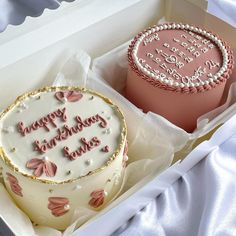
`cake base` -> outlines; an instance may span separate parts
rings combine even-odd
[[[84,88],[63,86],[65,87],[46,87],[33,92],[27,93],[17,98],[15,102],[3,111],[0,115],[0,166],[6,188],[18,206],[24,211],[35,224],[52,227],[59,230],[64,230],[71,224],[73,219],[87,216],[86,209],[96,211],[103,209],[114,197],[119,190],[121,185],[128,151],[127,136],[127,130],[124,116],[117,106],[107,98],[95,92]]]

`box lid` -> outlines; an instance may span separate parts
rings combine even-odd
[[[130,1],[122,0],[117,1],[103,0],[77,0],[71,3],[65,2],[64,1],[59,9],[53,10],[45,9],[44,13],[39,18],[27,17],[22,25],[17,26],[9,25],[7,29],[0,35],[0,53],[5,56],[0,57],[0,69],[21,59],[30,55],[63,39],[72,34],[82,30],[126,8],[142,0],[128,0]],[[61,28],[57,28],[59,24]],[[49,37],[45,37],[46,34]]]

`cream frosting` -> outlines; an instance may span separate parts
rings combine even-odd
[[[17,168],[19,172],[40,179],[60,182],[78,178],[104,166],[113,156],[123,141],[122,132],[125,126],[122,114],[117,107],[101,96],[90,91],[84,90],[69,91],[65,89],[55,88],[46,91],[42,90],[20,98],[9,111],[4,114],[1,121],[1,129],[0,146],[2,146],[5,154],[13,166]]]

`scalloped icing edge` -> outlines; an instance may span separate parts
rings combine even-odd
[[[216,86],[226,82],[227,78],[228,80],[231,74],[234,67],[234,61],[233,52],[227,44],[227,43],[222,40],[218,35],[214,33],[199,27],[196,27],[192,25],[188,25],[189,27],[188,29],[193,27],[194,28],[200,29],[203,31],[205,31],[215,37],[221,42],[227,53],[227,65],[225,70],[222,75],[215,80],[213,81],[208,82],[208,84],[191,87],[183,86],[185,87],[175,86],[169,85],[151,77],[140,70],[133,57],[134,49],[135,46],[138,40],[144,35],[148,33],[148,34],[152,34],[153,33],[152,29],[156,27],[162,27],[166,25],[167,27],[174,24],[176,25],[180,25],[179,29],[181,29],[181,25],[187,26],[186,25],[188,24],[166,23],[162,23],[164,24],[155,25],[146,29],[138,34],[132,41],[128,49],[128,62],[130,69],[131,69],[139,76],[143,79],[148,82],[155,87],[157,87],[170,91],[184,93],[195,93],[207,91],[216,87]],[[165,30],[164,28],[160,30]],[[220,47],[217,44],[218,48]],[[208,36],[203,35],[206,37]]]
[[[78,5],[76,4],[81,4],[81,1],[74,0],[71,2],[70,2],[66,0],[62,0],[62,2],[57,6],[59,7],[53,8],[46,7],[36,16],[27,15],[17,24],[15,24],[9,23],[1,33],[3,35],[11,33],[8,31],[12,31],[19,27],[19,26],[24,25],[31,23],[32,20],[37,20],[42,18],[40,17],[46,17],[52,14],[53,11],[55,15],[56,14],[61,14],[60,11],[69,7],[72,7]]]

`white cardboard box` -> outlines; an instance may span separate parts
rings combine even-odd
[[[58,71],[67,59],[64,54],[65,51],[82,49],[88,52],[92,58],[98,57],[130,39],[140,31],[164,17],[167,21],[186,22],[197,25],[206,27],[217,33],[224,35],[225,40],[229,41],[234,49],[236,48],[236,32],[232,27],[213,16],[206,13],[206,1],[202,0],[195,1],[191,0],[121,0],[117,1],[107,0],[77,0],[71,5],[67,5],[52,12],[46,11],[40,18],[29,18],[23,25],[16,27],[9,27],[0,37],[0,110],[5,107],[14,100],[16,96],[30,90],[46,85],[50,85],[54,79]],[[180,175],[175,166],[182,165],[177,163],[158,176],[151,176],[143,182],[139,183],[140,189],[134,194],[130,194],[128,190],[122,197],[124,201],[118,205],[114,202],[94,220],[87,223],[74,232],[73,235],[90,235],[94,232],[100,232],[100,235],[107,235],[122,224],[152,199],[164,190],[168,184],[173,183]],[[184,170],[186,171],[195,165],[201,158],[188,161],[184,165]],[[222,123],[235,113],[235,107],[217,122]],[[111,217],[113,218],[108,227],[101,228],[100,223],[105,221]],[[147,189],[153,188],[153,192],[147,195]],[[130,203],[139,199],[135,207]],[[234,71],[234,78],[236,74]]]

